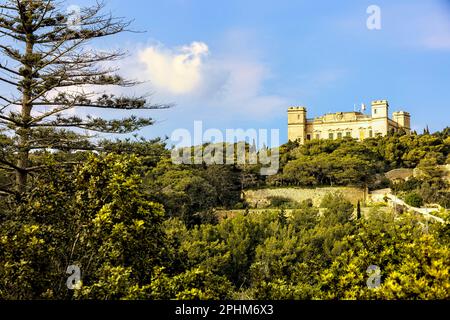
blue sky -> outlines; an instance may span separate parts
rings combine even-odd
[[[154,102],[173,102],[177,106],[170,110],[148,113],[159,121],[156,125],[142,130],[141,134],[147,137],[170,135],[177,128],[193,129],[193,120],[203,120],[205,128],[280,128],[281,143],[287,140],[286,110],[290,105],[306,105],[310,118],[327,112],[352,111],[354,105],[380,99],[389,99],[391,112],[402,109],[411,112],[413,128],[420,131],[427,125],[433,130],[439,130],[450,124],[450,2],[442,0],[300,1],[252,1],[237,0],[217,1],[170,0],[158,1],[128,0],[107,0],[108,8],[116,15],[134,19],[133,27],[146,33],[127,33],[93,44],[101,48],[127,47],[130,55],[120,66],[124,75],[148,82],[132,90],[137,93],[152,92]],[[377,5],[381,10],[381,30],[370,30],[365,26],[369,15],[366,11],[370,5]],[[84,5],[92,2],[72,0],[67,5]]]

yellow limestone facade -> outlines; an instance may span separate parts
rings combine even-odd
[[[404,111],[400,111],[392,113],[392,120],[389,116],[389,105],[387,100],[377,100],[372,102],[371,107],[371,116],[360,112],[339,112],[325,115],[311,119],[307,119],[307,109],[304,107],[290,107],[288,110],[288,139],[291,141],[298,141],[302,144],[309,140],[320,139],[338,139],[346,137],[351,137],[360,141],[370,137],[385,136],[390,132],[402,129],[409,133],[411,129],[411,117],[409,113]]]

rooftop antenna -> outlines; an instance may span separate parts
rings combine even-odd
[[[366,110],[366,106],[363,102],[361,105],[361,111],[363,114]]]

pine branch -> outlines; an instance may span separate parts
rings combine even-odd
[[[9,33],[4,31],[0,29],[0,34],[2,34],[11,38],[15,40],[23,42],[26,41],[25,37],[17,35],[16,35],[13,33]]]
[[[0,163],[1,163],[17,171],[23,171],[24,169],[17,166],[11,162],[4,159],[0,158]]]
[[[0,99],[4,100],[5,101],[10,104],[13,104],[13,102],[6,98],[0,95]]]
[[[9,6],[3,5],[5,4],[0,4],[0,9],[4,9],[9,10],[18,11],[17,8]]]
[[[0,115],[0,119],[4,120],[8,122],[13,123],[17,125],[20,123],[18,122],[12,118],[2,115]]]
[[[19,87],[19,83],[14,82],[10,80],[0,77],[0,81],[2,81],[9,84],[13,85],[17,87]]]
[[[12,195],[17,196],[17,193],[11,190],[3,188],[0,188],[0,194],[5,195]]]
[[[38,21],[33,28],[33,31],[37,31],[41,27],[43,22],[46,17],[47,14],[52,6],[51,5],[51,0],[48,0],[44,10],[41,16]]]
[[[18,76],[20,76],[22,75],[18,72],[12,69],[8,68],[5,66],[1,64],[0,65],[0,69],[1,69],[14,74]]]
[[[96,132],[103,133],[125,134],[128,133],[133,132],[143,127],[153,124],[155,122],[150,118],[138,118],[134,116],[119,120],[107,120],[100,118],[95,118],[88,116],[86,120],[75,116],[66,118],[58,117],[56,120],[32,124],[29,126],[36,128],[75,128],[84,129]]]

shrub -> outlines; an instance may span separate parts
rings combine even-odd
[[[415,207],[419,207],[423,206],[424,202],[423,198],[418,194],[414,192],[410,192],[412,193],[408,193],[405,197],[405,202],[409,205]]]
[[[298,203],[288,198],[280,196],[273,196],[268,198],[269,202],[270,200],[270,207],[275,208],[295,208],[298,204]]]

